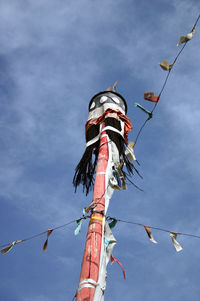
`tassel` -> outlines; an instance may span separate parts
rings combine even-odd
[[[92,188],[94,184],[94,175],[97,163],[98,156],[99,142],[98,140],[96,143],[87,147],[80,161],[75,170],[75,174],[73,180],[73,184],[75,188],[75,192],[76,192],[78,185],[82,184],[83,186],[83,192],[86,191],[86,196]],[[93,153],[95,157],[94,162],[93,160]]]

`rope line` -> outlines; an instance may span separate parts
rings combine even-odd
[[[50,229],[54,231],[67,226],[71,224],[76,222],[77,220],[81,220],[86,219],[91,217],[89,216],[83,216],[83,217],[73,220],[65,224],[58,226],[54,228],[52,228]],[[48,231],[47,229],[46,231],[44,231],[40,233],[34,235],[21,240],[19,243],[31,240],[42,235],[49,232]],[[8,243],[3,245],[0,245],[0,248],[3,248],[11,244],[11,242]]]
[[[156,227],[154,226],[148,225],[150,228],[155,230],[171,233],[175,233],[179,235],[187,236],[191,237],[198,238],[200,239],[200,235],[191,234],[180,232],[178,232],[170,230],[165,229],[160,227]],[[116,221],[121,222],[123,223],[135,225],[145,227],[143,226],[148,226],[144,224],[131,221],[124,220],[118,219],[114,217],[109,217],[111,216],[107,217],[108,221],[109,219],[112,220],[118,220]]]
[[[163,227],[157,227],[149,225],[148,225],[150,228],[156,230],[169,233],[175,233],[178,235],[186,236],[188,237],[192,237],[200,239],[200,235],[186,233],[182,232],[178,232],[162,228]],[[148,226],[145,224],[132,221],[125,220],[116,218],[114,217],[108,216],[105,218],[109,221],[110,220],[116,220],[117,222],[121,222],[127,224],[135,225],[143,227]],[[50,228],[54,231],[67,226],[71,224],[76,222],[78,220],[82,220],[90,218],[90,216],[84,216],[78,219],[75,219],[67,223],[54,228]],[[19,243],[34,239],[35,238],[40,236],[48,232],[48,230],[42,232],[24,239],[19,242]],[[3,248],[10,245],[11,243],[10,241],[9,243],[2,245],[0,245],[0,248]]]
[[[186,46],[188,42],[189,41],[186,41],[176,56],[172,64],[172,68],[169,70],[164,82],[161,88],[159,95],[159,100],[162,94],[165,89],[167,83],[172,70],[178,58],[182,52],[183,50]],[[144,121],[144,122],[139,130],[135,140],[135,146],[147,122],[150,120],[149,117]],[[195,28],[200,18],[200,13],[198,17],[199,18],[197,18],[193,27],[193,29]],[[157,102],[156,102],[151,112],[151,114],[153,113],[156,108],[158,104],[158,103],[160,100]]]

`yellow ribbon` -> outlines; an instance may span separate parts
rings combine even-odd
[[[103,218],[102,217],[94,216],[90,218],[90,221],[95,219],[98,220],[103,221]]]

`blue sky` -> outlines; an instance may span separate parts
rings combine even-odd
[[[35,234],[82,216],[82,208],[91,203],[92,194],[85,198],[80,188],[75,195],[72,183],[74,169],[85,149],[84,128],[88,113],[88,104],[92,96],[118,81],[118,90],[128,102],[128,117],[132,120],[133,130],[128,139],[134,140],[137,132],[146,116],[134,107],[136,101],[151,110],[152,105],[143,100],[143,91],[160,91],[166,74],[157,64],[164,59],[172,61],[178,51],[177,44],[180,36],[190,31],[200,12],[200,3],[196,0],[148,1],[120,0],[82,1],[0,0],[0,159],[0,199],[1,203],[0,220],[0,244]],[[199,162],[200,152],[199,128],[200,124],[199,92],[200,62],[200,32],[198,24],[195,36],[187,45],[174,68],[153,118],[143,132],[135,150],[137,158],[141,164],[140,169],[144,179],[136,178],[132,179],[146,192],[141,192],[129,185],[127,191],[115,192],[110,204],[108,215],[180,232],[200,234],[199,216],[200,208]],[[166,300],[199,301],[200,290],[199,283],[200,240],[181,236],[177,238],[184,250],[177,254],[167,233],[152,231],[159,244],[155,245],[149,241],[143,228],[118,223],[113,231],[118,242],[112,254],[122,262],[128,278],[124,281],[118,264],[108,265],[108,276],[105,300],[148,301]],[[48,251],[43,255],[42,248],[45,236],[15,246],[8,254],[0,257],[1,265],[0,298],[5,301],[51,301],[72,300],[78,284],[88,221],[84,221],[80,236],[75,237],[73,233],[75,225],[53,232],[49,239]]]

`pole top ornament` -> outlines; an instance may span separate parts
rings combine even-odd
[[[118,105],[125,113],[126,115],[127,111],[127,104],[123,96],[117,92],[113,91],[103,91],[93,96],[89,104],[89,108],[88,106],[89,112],[90,112],[106,103]]]

